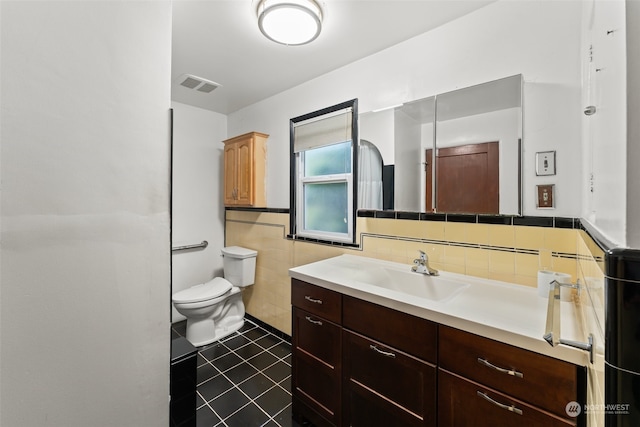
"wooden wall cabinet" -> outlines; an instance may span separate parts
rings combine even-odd
[[[256,132],[251,132],[224,141],[224,206],[266,207],[266,191],[265,184],[266,162],[266,143],[269,135]]]

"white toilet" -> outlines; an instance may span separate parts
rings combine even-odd
[[[205,283],[196,285],[173,294],[172,299],[175,309],[187,318],[186,338],[195,346],[202,346],[221,339],[243,327],[245,311],[240,288],[254,285],[257,251],[235,246],[222,248],[224,273],[224,278],[217,277]]]

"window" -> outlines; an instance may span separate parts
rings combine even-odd
[[[357,186],[353,183],[356,175],[357,142],[357,100],[352,100],[319,111],[292,119],[290,123],[291,138],[291,233],[297,237],[312,238],[330,242],[355,243],[355,205]]]

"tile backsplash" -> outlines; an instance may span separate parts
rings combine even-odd
[[[291,334],[290,281],[287,269],[297,266],[346,253],[403,263],[410,268],[420,249],[428,253],[431,266],[437,269],[533,287],[537,286],[537,271],[543,268],[570,274],[573,281],[597,275],[598,263],[589,245],[589,236],[577,227],[572,229],[574,221],[569,219],[537,221],[544,226],[538,226],[536,222],[520,218],[509,219],[509,224],[447,221],[443,214],[430,221],[428,215],[420,215],[419,219],[380,218],[366,212],[357,218],[358,247],[334,246],[287,238],[289,231],[289,216],[286,210],[276,211],[236,210],[228,209],[226,213],[225,244],[247,247],[258,251],[255,285],[245,289],[244,296],[247,312],[284,333]]]

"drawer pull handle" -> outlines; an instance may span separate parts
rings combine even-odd
[[[519,415],[523,415],[523,411],[520,409],[512,405],[506,405],[499,402],[498,402],[487,395],[487,394],[480,391],[477,391],[477,395],[483,398],[489,402],[501,408],[502,409],[515,413]]]
[[[377,348],[378,347],[374,345],[370,345],[370,349],[384,356],[394,358],[397,356],[394,353],[381,350]]]
[[[323,303],[321,299],[315,299],[310,296],[306,295],[305,298],[308,301],[313,302],[311,303],[321,304]]]
[[[319,320],[315,320],[310,317],[311,316],[307,316],[305,317],[307,321],[315,325],[322,326],[323,322]]]
[[[481,364],[499,372],[507,374],[519,378],[523,378],[523,374],[520,372],[510,369],[505,369],[492,364],[486,360],[482,358],[478,358],[477,361]]]

